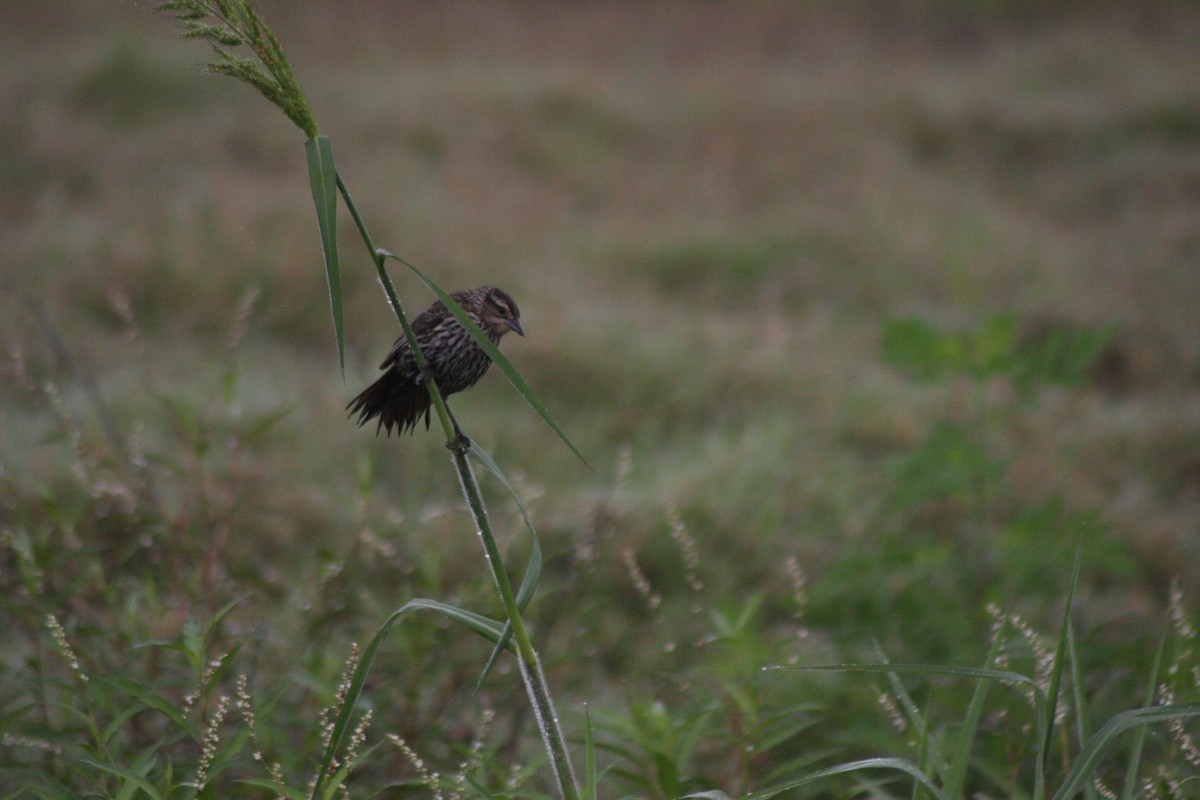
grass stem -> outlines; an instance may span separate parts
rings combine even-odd
[[[371,254],[380,280],[392,308],[412,349],[447,437],[447,445],[451,451],[462,489],[475,522],[495,584],[515,639],[521,672],[555,775],[561,796],[566,800],[578,800],[579,794],[566,744],[537,655],[522,617],[511,582],[504,567],[503,559],[492,531],[486,508],[476,479],[467,459],[468,444],[458,436],[447,406],[427,366],[413,330],[385,267],[387,255],[376,247],[340,174],[337,178],[337,186],[366,246]]]

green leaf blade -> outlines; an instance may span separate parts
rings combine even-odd
[[[352,675],[340,710],[335,720],[317,777],[313,783],[310,798],[316,800],[323,797],[331,776],[335,756],[350,725],[351,719],[377,651],[395,623],[405,614],[418,610],[433,610],[446,616],[494,642],[499,640],[502,634],[502,626],[494,620],[436,600],[414,599],[393,612],[381,625],[364,650]]]
[[[336,341],[340,366],[344,375],[344,329],[340,272],[336,233],[337,189],[337,175],[333,160],[331,143],[328,136],[318,136],[307,141],[305,145],[311,188],[319,226]]]
[[[519,496],[507,478],[490,456],[473,442],[467,453],[481,464],[503,484],[515,501],[518,507],[532,538],[532,548],[529,563],[516,596],[517,607],[523,612],[532,599],[541,572],[543,557],[539,539],[525,507]],[[475,686],[474,693],[478,693],[493,670],[501,654],[510,647],[512,632],[512,622],[506,621],[501,637],[497,642]]]
[[[1159,706],[1131,710],[1113,716],[1088,742],[1079,754],[1073,767],[1057,792],[1053,795],[1053,800],[1066,800],[1076,795],[1086,785],[1101,761],[1103,754],[1121,734],[1132,728],[1165,722],[1200,717],[1200,703]]]
[[[154,800],[161,800],[162,796],[155,786],[148,781],[143,775],[128,769],[112,764],[105,764],[90,758],[84,757],[79,760],[85,764],[123,779],[129,784],[134,785],[148,796]]]
[[[898,758],[869,758],[824,769],[744,796],[744,800],[768,800],[784,792],[837,775],[874,770],[885,770],[907,774],[938,800],[950,800],[917,766],[906,760]],[[689,797],[706,795],[688,795]]]

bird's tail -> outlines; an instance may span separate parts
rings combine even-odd
[[[422,416],[429,429],[431,398],[426,385],[412,382],[396,371],[390,369],[349,403],[347,407],[351,416],[358,415],[357,423],[360,427],[374,418],[378,418],[377,433],[383,428],[390,437],[394,425],[400,434],[413,430]]]

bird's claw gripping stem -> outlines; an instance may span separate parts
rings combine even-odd
[[[448,405],[446,405],[447,413],[453,425],[454,433],[454,438],[446,442],[446,447],[451,450],[465,454],[471,448],[471,441],[461,429]]]

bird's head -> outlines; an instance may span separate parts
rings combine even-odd
[[[493,332],[499,337],[511,330],[524,337],[520,319],[520,311],[515,301],[505,291],[491,286],[486,292],[480,316],[482,323],[482,327]]]

